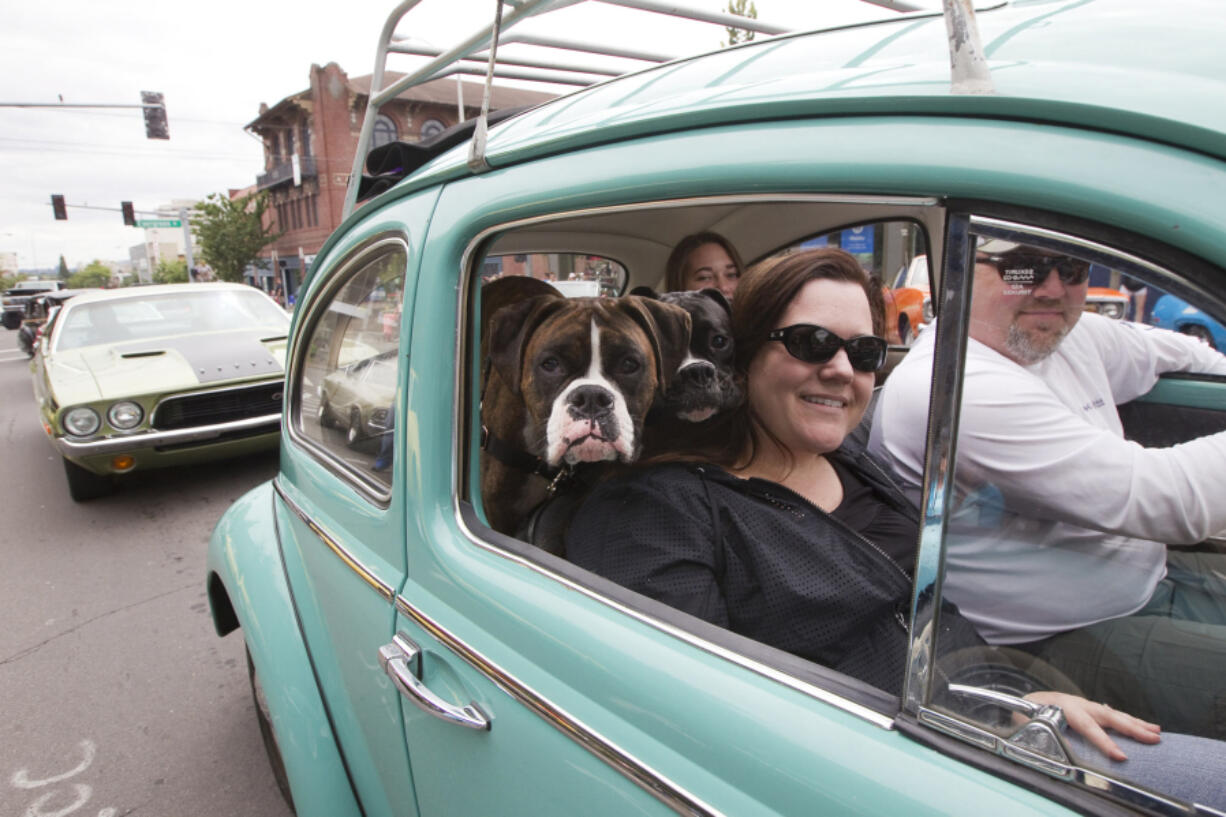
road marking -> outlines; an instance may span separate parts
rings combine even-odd
[[[11,776],[10,783],[15,788],[28,790],[40,788],[65,781],[87,770],[93,762],[96,752],[96,745],[91,740],[83,740],[77,745],[83,757],[79,764],[69,771],[43,778],[31,779],[27,768],[20,769]],[[54,811],[43,811],[44,807],[54,799],[63,800],[64,789],[53,789],[44,793],[31,803],[22,817],[66,817],[82,808],[92,796],[92,786],[81,783],[73,783],[72,788],[75,792],[75,801]],[[98,817],[115,817],[118,810],[108,807],[98,811]]]

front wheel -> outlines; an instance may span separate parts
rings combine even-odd
[[[278,788],[291,811],[295,811],[292,795],[283,758],[280,752],[272,726],[270,712],[259,677],[256,673],[249,649],[246,649],[246,658],[252,695],[255,706],[257,720],[263,744]]]
[[[904,313],[899,315],[898,324],[898,332],[901,345],[906,346],[910,345],[912,338],[912,332],[909,319],[907,315]]]
[[[347,446],[353,447],[363,439],[361,413],[356,407],[350,411],[350,417],[346,437]]]
[[[63,463],[66,475],[70,496],[75,502],[83,502],[111,494],[114,490],[114,482],[113,477],[106,475],[98,475],[64,458]]]

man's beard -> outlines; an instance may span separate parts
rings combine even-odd
[[[1069,331],[1067,325],[1052,333],[1028,332],[1022,329],[1015,322],[1010,324],[1005,341],[1006,348],[1014,359],[1024,365],[1031,365],[1044,359],[1054,352]]]

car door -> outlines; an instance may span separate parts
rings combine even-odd
[[[381,433],[355,438],[344,424],[320,411],[327,386],[366,361],[384,360],[398,370],[391,414],[404,409],[404,375],[409,357],[400,350],[401,334],[384,334],[382,313],[400,306],[375,294],[403,291],[407,307],[399,323],[405,334],[409,331],[421,237],[435,198],[428,193],[400,204],[369,229],[356,229],[321,260],[299,305],[288,392],[291,409],[276,487],[278,527],[284,564],[311,659],[352,783],[367,815],[416,815],[416,803],[401,725],[401,699],[377,661],[379,648],[393,638],[394,592],[402,583],[406,568],[403,542],[404,494],[396,489],[406,480],[398,430],[394,425]]]
[[[406,699],[405,730],[421,814],[617,814],[975,813],[1052,808],[1042,797],[963,766],[959,761],[909,740],[895,725],[897,697],[688,616],[603,580],[525,542],[496,533],[484,523],[474,467],[480,436],[479,275],[489,242],[515,243],[517,227],[536,224],[544,240],[555,242],[595,205],[609,202],[603,181],[612,168],[643,161],[644,153],[614,147],[599,157],[564,157],[448,185],[433,217],[414,309],[412,348],[431,351],[411,355],[403,419],[408,577],[396,597],[396,636],[381,650],[381,660]],[[609,234],[618,216],[634,223],[658,223],[687,202],[649,198],[675,178],[679,184],[727,185],[746,187],[762,183],[754,167],[695,166],[695,156],[710,155],[715,137],[670,140],[640,172],[645,204],[612,208]],[[933,200],[896,201],[902,219],[923,211],[939,222]],[[787,215],[788,197],[764,198],[774,216]],[[703,205],[732,213],[741,201],[713,199]],[[795,238],[811,234],[811,222],[797,212]],[[810,207],[835,206],[827,198],[815,197]],[[888,203],[874,200],[857,206],[883,208]]]

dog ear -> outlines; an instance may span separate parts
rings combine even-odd
[[[656,360],[657,388],[662,395],[689,351],[692,318],[685,309],[668,303],[633,295],[625,298],[630,314],[645,331],[652,344]]]
[[[567,301],[561,294],[542,294],[501,308],[491,317],[487,349],[490,362],[512,393],[518,396],[521,392],[521,370],[523,353],[529,339],[539,324]]]
[[[698,293],[709,298],[717,303],[727,314],[731,315],[731,305],[722,293],[718,289],[710,288],[704,288]]]
[[[652,299],[659,299],[657,294],[651,287],[643,285],[634,288],[627,294]]]

